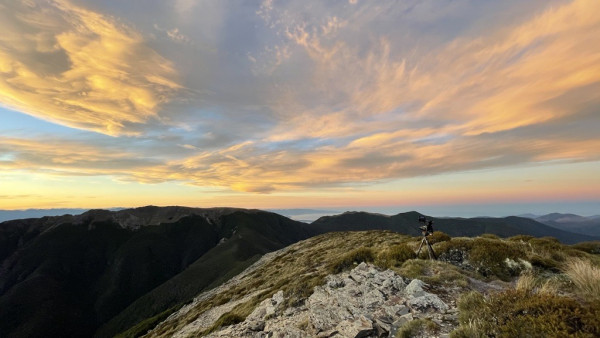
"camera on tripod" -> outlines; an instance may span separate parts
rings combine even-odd
[[[416,253],[417,259],[420,255],[421,250],[425,243],[429,256],[429,258],[434,260],[437,259],[436,255],[432,247],[427,238],[429,236],[433,234],[433,225],[432,227],[433,221],[428,219],[423,216],[419,216],[418,222],[424,225],[418,227],[421,230],[423,238],[422,237],[421,243]]]
[[[419,216],[419,220],[418,218],[419,223],[420,223],[424,224],[418,228],[422,231],[422,235],[424,236],[428,236],[433,234],[433,225],[432,227],[433,222],[432,220],[428,220],[425,216]]]

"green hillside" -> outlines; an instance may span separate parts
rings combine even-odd
[[[187,300],[204,288],[237,273],[265,253],[285,246],[308,236],[301,223],[270,213],[254,211],[233,212],[211,220],[201,215],[191,214],[171,223],[143,226],[137,229],[125,228],[113,220],[102,217],[83,217],[84,221],[77,224],[60,222],[74,218],[47,218],[4,222],[0,228],[2,236],[3,271],[0,277],[0,337],[26,337],[38,335],[42,332],[48,337],[91,336],[103,324],[100,335],[110,336],[134,324],[139,320]],[[154,293],[150,291],[168,281]],[[152,209],[143,211],[153,213],[157,210]]]

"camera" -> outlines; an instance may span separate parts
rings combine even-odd
[[[432,227],[433,222],[432,220],[428,220],[425,216],[419,216],[419,220],[418,218],[419,223],[423,223],[424,225],[419,227],[419,228],[422,232],[423,236],[427,236],[433,234],[433,225]]]
[[[416,257],[419,258],[419,256],[424,244],[426,244],[428,253],[430,259],[437,259],[436,255],[432,247],[427,238],[429,236],[433,234],[433,225],[432,227],[433,221],[428,219],[424,216],[419,216],[418,221],[424,225],[418,227],[423,236],[421,243],[416,253]]]

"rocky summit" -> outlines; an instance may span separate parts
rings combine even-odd
[[[350,271],[328,276],[324,285],[315,287],[313,293],[302,305],[286,307],[286,301],[283,291],[279,291],[269,298],[261,302],[243,322],[223,328],[208,335],[208,337],[383,337],[395,336],[397,330],[408,322],[419,319],[434,321],[439,328],[438,336],[445,336],[457,325],[455,304],[448,304],[435,294],[427,291],[429,285],[418,279],[407,279],[390,270],[385,270],[363,262]],[[197,323],[205,322],[209,313],[177,332],[174,336],[185,337],[195,334],[200,327]],[[222,308],[231,308],[231,304],[222,304]],[[212,308],[213,312],[224,312]]]

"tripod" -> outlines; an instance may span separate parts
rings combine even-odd
[[[418,258],[424,243],[427,245],[428,252],[429,256],[429,259],[437,260],[437,258],[433,249],[427,238],[427,237],[430,233],[426,231],[423,231],[422,234],[423,234],[423,238],[416,254],[417,258]]]

